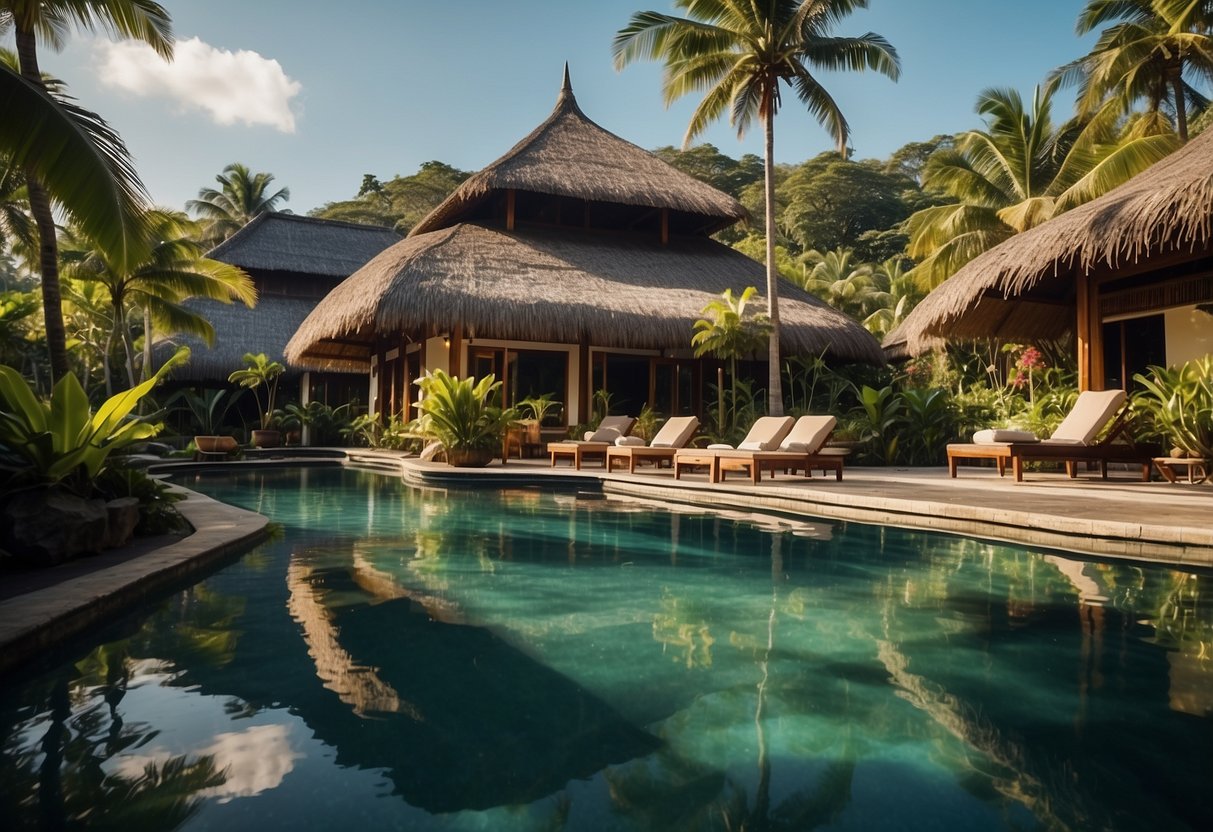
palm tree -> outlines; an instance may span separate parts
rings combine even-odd
[[[1058,83],[1056,79],[1036,90],[1029,108],[1015,90],[988,89],[979,94],[977,112],[987,118],[987,130],[974,130],[957,137],[953,148],[936,152],[927,163],[923,187],[948,194],[955,202],[918,211],[906,221],[910,239],[907,253],[919,263],[910,273],[922,291],[929,291],[977,255],[1008,238],[1107,191],[1160,160],[1179,145],[1172,135],[1137,135],[1118,141],[1115,115],[1106,111],[1089,122],[1072,121],[1055,128],[1050,107]]]
[[[269,195],[270,184],[274,179],[273,174],[262,172],[254,174],[242,163],[232,163],[225,167],[222,173],[215,178],[221,189],[204,188],[199,191],[199,199],[186,202],[186,209],[193,212],[207,223],[204,241],[213,245],[225,240],[259,214],[277,211],[279,203],[289,201],[289,188],[282,188]]]
[[[871,265],[854,263],[854,252],[850,249],[840,248],[824,253],[812,249],[801,256],[802,277],[799,281],[802,288],[820,298],[832,307],[860,320],[887,302],[886,293],[878,283]]]
[[[1076,30],[1082,36],[1106,24],[1113,24],[1103,31],[1091,53],[1057,70],[1055,74],[1065,82],[1079,85],[1079,114],[1089,117],[1109,101],[1125,114],[1139,102],[1145,102],[1147,115],[1156,130],[1160,110],[1165,103],[1172,110],[1175,130],[1183,142],[1188,138],[1188,109],[1198,112],[1208,106],[1209,100],[1184,79],[1185,71],[1213,82],[1213,3],[1208,0],[1088,0],[1078,19]]]
[[[696,320],[691,343],[696,357],[711,354],[729,361],[733,408],[736,414],[737,400],[736,358],[760,350],[765,341],[771,337],[771,326],[767,319],[757,316],[747,316],[746,307],[757,291],[754,286],[746,288],[738,298],[734,296],[731,289],[726,289],[719,299],[714,299],[702,311],[711,318]],[[723,404],[723,390],[719,390],[718,403],[719,430],[724,431]]]
[[[166,11],[153,0],[0,0],[0,24],[12,23],[20,68],[20,80],[6,68],[0,68],[0,102],[5,116],[0,123],[0,146],[14,149],[14,160],[24,164],[31,212],[38,230],[44,314],[52,373],[56,379],[69,372],[58,273],[58,256],[52,199],[61,203],[87,227],[94,229],[98,241],[119,258],[134,252],[139,230],[133,222],[138,207],[144,203],[143,190],[119,137],[97,116],[49,95],[38,62],[37,48],[40,38],[58,51],[71,25],[93,32],[100,26],[115,36],[143,40],[165,59],[172,55],[171,21]]]
[[[923,296],[906,268],[906,260],[901,257],[894,257],[874,266],[873,275],[883,294],[884,304],[872,311],[863,321],[864,327],[878,337],[882,337],[891,331],[902,322]]]
[[[783,413],[779,349],[778,276],[775,262],[774,117],[781,103],[780,84],[785,81],[822,126],[834,137],[840,152],[845,153],[850,128],[838,105],[810,70],[876,70],[896,80],[901,72],[897,52],[884,38],[871,32],[859,37],[835,37],[828,34],[835,24],[857,8],[867,8],[867,0],[782,0],[675,0],[675,6],[687,13],[687,17],[677,17],[653,11],[637,12],[615,38],[613,48],[617,69],[641,58],[665,62],[663,93],[667,104],[693,91],[705,92],[693,115],[684,138],[684,148],[726,111],[741,136],[757,115],[764,129],[766,259],[768,316],[772,332],[769,345],[769,412],[775,416]]]
[[[128,385],[132,388],[140,381],[135,369],[135,351],[130,312],[141,311],[144,318],[144,355],[142,376],[150,377],[153,328],[170,334],[185,333],[197,336],[212,344],[216,333],[208,320],[181,305],[187,299],[200,297],[227,303],[237,300],[252,308],[256,300],[256,291],[250,278],[239,268],[204,257],[196,225],[181,213],[162,210],[150,210],[147,217],[153,240],[149,257],[130,265],[116,261],[97,249],[86,251],[78,261],[65,265],[65,274],[74,278],[100,283],[108,290],[112,316],[107,358],[115,341],[123,345]],[[114,394],[108,366],[106,375],[107,395]]]

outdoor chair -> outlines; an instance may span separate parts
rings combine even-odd
[[[646,446],[639,437],[624,436],[615,440],[615,444],[606,451],[606,463],[608,470],[612,470],[616,461],[627,465],[629,473],[635,473],[636,461],[648,461],[659,467],[663,464],[672,465],[676,451],[686,446],[698,428],[699,421],[694,415],[669,418],[662,427]]]
[[[806,477],[811,477],[814,467],[835,474],[836,480],[841,481],[845,453],[824,453],[823,449],[833,431],[837,421],[833,415],[806,415],[799,418],[791,430],[775,450],[737,451],[719,450],[717,463],[718,481],[724,481],[727,471],[743,471],[749,474],[752,482],[756,484],[760,481],[762,470],[770,471],[773,476],[776,471],[794,472],[802,469]]]
[[[583,440],[567,440],[547,443],[552,467],[556,466],[557,459],[567,457],[571,459],[576,470],[580,470],[583,462],[589,459],[601,459],[605,467],[607,450],[614,445],[615,440],[628,434],[636,421],[632,416],[605,416],[596,431],[585,431]]]
[[[782,417],[764,416],[756,420],[743,440],[735,447],[725,444],[713,444],[704,449],[680,449],[675,452],[674,461],[674,473],[676,479],[680,479],[682,469],[693,467],[707,467],[709,471],[709,480],[714,483],[719,481],[719,469],[718,464],[721,451],[764,451],[777,449],[793,427],[794,421],[792,417]]]
[[[1126,393],[1122,390],[1106,391],[1085,391],[1080,394],[1072,410],[1049,438],[1043,440],[1026,431],[991,429],[975,432],[972,444],[951,444],[947,446],[949,474],[955,479],[959,459],[989,459],[995,461],[1000,477],[1005,473],[1006,463],[1010,460],[1016,482],[1023,482],[1023,464],[1027,461],[1047,461],[1064,462],[1070,478],[1076,477],[1079,462],[1098,463],[1102,477],[1107,479],[1107,464],[1111,461],[1140,464],[1143,482],[1149,480],[1154,450],[1134,443],[1127,433],[1129,418]],[[1109,426],[1103,440],[1095,440],[1105,426]]]

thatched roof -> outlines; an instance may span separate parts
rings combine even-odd
[[[623,348],[686,349],[703,308],[728,287],[738,293],[748,286],[765,287],[764,266],[708,237],[674,237],[665,247],[649,235],[623,235],[578,231],[506,230],[477,223],[462,223],[450,228],[410,237],[381,254],[331,292],[308,317],[286,348],[288,360],[338,367],[366,367],[374,335],[436,329],[451,332],[460,323],[466,336],[577,343],[583,335],[595,346]],[[858,324],[792,284],[782,282],[780,304],[783,350],[788,354],[831,354],[838,359],[882,363],[878,342]]]
[[[388,228],[320,219],[278,212],[267,212],[255,217],[231,237],[217,246],[207,255],[211,258],[252,271],[280,271],[342,279],[351,274],[377,254],[400,240],[400,234]]]
[[[918,354],[929,350],[938,337],[1022,339],[1054,338],[1075,325],[1074,297],[1076,278],[1089,272],[1133,268],[1165,256],[1169,262],[1207,259],[1213,256],[1213,129],[1191,140],[1187,145],[1110,192],[1008,240],[973,259],[931,293],[884,342],[889,353]]]
[[[317,304],[312,298],[290,298],[270,295],[262,297],[252,310],[240,303],[226,304],[210,300],[196,299],[188,302],[187,306],[210,321],[216,330],[215,345],[209,348],[200,339],[189,336],[177,336],[157,341],[153,352],[157,366],[169,357],[179,344],[191,347],[191,361],[173,371],[173,379],[194,382],[225,381],[230,373],[244,366],[243,355],[247,353],[264,353],[272,360],[284,362],[284,346]],[[308,367],[303,365],[288,365],[288,376]]]
[[[584,115],[573,96],[566,66],[563,87],[551,116],[503,156],[461,184],[459,188],[416,225],[410,233],[414,236],[441,229],[467,218],[467,214],[492,192],[510,189],[582,199],[588,201],[658,208],[699,215],[713,221],[706,226],[721,227],[748,216],[738,200],[676,169],[649,152],[605,130]]]

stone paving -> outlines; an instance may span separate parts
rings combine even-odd
[[[1133,472],[1115,472],[1105,481],[1090,473],[1071,480],[1059,473],[1031,472],[1023,483],[1000,477],[991,469],[964,467],[957,479],[948,478],[946,469],[848,468],[841,483],[829,478],[779,475],[755,485],[740,477],[713,485],[694,473],[677,482],[669,469],[644,468],[633,475],[591,467],[578,471],[550,467],[548,460],[516,460],[482,469],[458,469],[389,452],[351,451],[351,463],[432,485],[584,484],[614,496],[688,504],[718,510],[806,520],[822,518],[876,523],[964,534],[1101,557],[1126,558],[1213,569],[1213,485],[1138,481]],[[196,531],[186,538],[136,543],[133,547],[9,582],[0,594],[0,672],[139,603],[244,550],[265,537],[268,518],[194,494],[178,506]],[[271,464],[291,464],[290,459],[274,459]]]

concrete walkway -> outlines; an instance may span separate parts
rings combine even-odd
[[[965,468],[957,479],[948,478],[946,469],[847,468],[844,480],[783,475],[754,485],[741,476],[713,485],[701,474],[675,481],[669,469],[644,469],[634,475],[607,472],[602,468],[551,468],[547,460],[516,460],[482,469],[457,469],[388,451],[350,451],[350,462],[430,485],[502,486],[539,484],[585,486],[626,497],[694,505],[722,511],[811,519],[829,518],[957,533],[1097,556],[1159,562],[1195,568],[1213,568],[1213,486],[1141,482],[1125,471],[1104,482],[1092,474],[1073,480],[1056,473],[1031,473],[1023,484],[997,476],[993,469]],[[0,673],[100,622],[108,622],[126,610],[264,539],[269,519],[191,492],[178,506],[196,532],[182,539],[143,541],[126,548],[44,572],[10,577],[0,595]],[[238,465],[294,465],[288,457]],[[298,459],[299,464],[323,464],[319,459]]]

